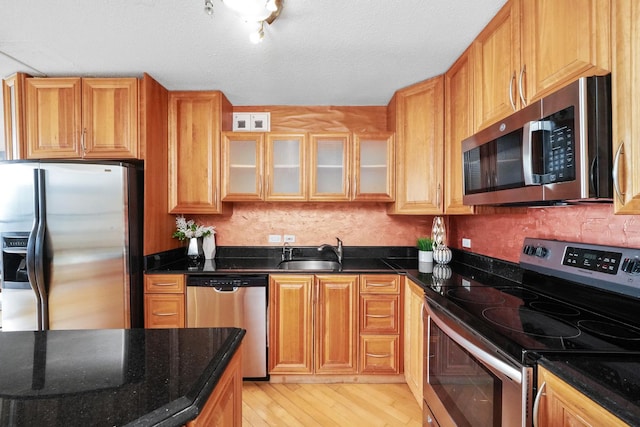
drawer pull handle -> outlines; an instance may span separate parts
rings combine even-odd
[[[380,315],[372,314],[366,314],[366,317],[377,318],[389,318],[393,316],[391,315],[386,315],[378,314]]]
[[[369,357],[378,358],[387,358],[391,357],[391,354],[389,353],[383,354],[379,354],[367,353],[365,354]]]
[[[175,316],[179,313],[175,312],[169,313],[157,312],[153,312],[153,315],[156,316]]]
[[[166,282],[168,283],[155,283],[151,286],[176,286],[176,283]]]
[[[393,284],[387,283],[367,283],[366,286],[373,287],[393,287]]]

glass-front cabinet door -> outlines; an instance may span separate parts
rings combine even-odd
[[[393,133],[355,133],[354,138],[354,183],[353,200],[372,201],[394,201],[394,195],[394,138]]]
[[[264,177],[263,173],[264,133],[257,133],[223,132],[222,137],[222,201],[248,201],[263,200],[263,181]]]
[[[310,155],[309,200],[320,201],[348,201],[350,197],[350,133],[333,133],[329,134],[310,134]]]
[[[268,133],[266,139],[266,169],[267,173],[265,181],[265,201],[293,201],[297,200],[302,201],[307,200],[305,153],[305,133],[288,133]]]

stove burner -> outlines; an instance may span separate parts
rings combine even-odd
[[[566,305],[560,303],[539,301],[534,301],[529,304],[529,306],[537,310],[542,311],[546,313],[554,314],[566,316],[578,316],[581,312],[577,308]]]
[[[552,316],[521,307],[516,308],[506,307],[491,307],[483,310],[483,316],[489,321],[496,325],[512,331],[532,336],[547,338],[574,338],[580,335],[580,330],[576,327]]]
[[[637,329],[630,326],[616,324],[604,321],[590,320],[581,320],[577,322],[580,328],[593,333],[599,335],[611,338],[630,340],[640,340],[640,330]]]
[[[517,297],[525,301],[538,299],[538,294],[532,291],[523,288],[517,287],[510,288],[500,288],[500,291]]]
[[[474,287],[469,289],[464,288],[456,288],[447,290],[447,295],[452,298],[458,300],[471,303],[475,303],[484,305],[493,304],[501,304],[505,301],[503,297],[496,293],[487,292],[483,292],[483,290],[488,288],[480,288],[480,291],[474,291]]]

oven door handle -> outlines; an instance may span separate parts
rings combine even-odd
[[[449,326],[442,319],[435,315],[433,310],[428,310],[429,314],[438,327],[450,337],[475,357],[484,363],[490,366],[510,379],[518,384],[522,384],[522,372],[513,367],[482,349],[477,346],[456,332]]]

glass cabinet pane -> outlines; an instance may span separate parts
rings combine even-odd
[[[223,166],[223,201],[240,201],[259,200],[263,199],[262,190],[263,172],[263,135],[254,133],[227,132],[223,134],[222,152]]]
[[[305,171],[304,156],[304,135],[300,134],[293,134],[289,135],[285,134],[278,135],[274,134],[269,134],[267,138],[268,166],[267,191],[266,200],[306,200],[305,182],[304,175]]]
[[[392,180],[393,172],[393,134],[381,133],[379,134],[361,134],[355,136],[356,176],[356,187],[354,196],[354,200],[389,201],[393,200],[393,184]]]
[[[318,134],[316,135],[311,135],[311,157],[310,162],[311,166],[310,187],[310,200],[323,200],[332,201],[349,200],[348,175],[349,177],[349,134]]]

